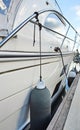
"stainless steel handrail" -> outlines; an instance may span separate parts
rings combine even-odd
[[[52,28],[45,27],[47,26],[42,25],[42,27],[52,32],[61,36],[62,36],[62,37],[74,42],[74,40],[68,37],[67,36],[60,33],[56,31],[51,29]],[[32,21],[29,21],[32,23],[38,25],[36,22]]]
[[[0,47],[1,47],[10,39],[21,29],[29,22],[38,15],[39,15],[46,12],[52,12],[56,15],[57,15],[60,20],[65,24],[64,20],[65,21],[66,21],[75,32],[77,32],[77,36],[78,34],[80,36],[79,34],[75,29],[65,17],[57,11],[55,10],[42,10],[40,11],[36,13],[37,12],[34,13],[29,17],[25,20],[17,27],[5,38],[4,39],[4,40],[0,42]]]
[[[35,18],[36,14],[32,14],[31,16],[24,21],[16,28],[5,38],[4,39],[4,40],[0,42],[0,47],[1,47],[11,38],[23,27],[26,25],[24,24],[27,24],[31,19]]]

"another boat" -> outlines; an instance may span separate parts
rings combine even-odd
[[[39,79],[40,73],[40,55],[41,57],[42,77],[51,94],[51,98],[54,94],[56,89],[57,84],[63,83],[61,87],[56,91],[56,94],[61,91],[65,84],[65,72],[68,73],[68,71],[70,64],[73,59],[74,54],[74,50],[76,50],[77,45],[80,39],[79,40],[79,35],[78,33],[62,14],[58,4],[57,4],[55,0],[15,0],[7,0],[7,2],[2,0],[0,4],[1,8],[0,9],[0,60],[0,113],[0,130],[20,130],[24,128],[30,121],[29,102],[30,93],[37,83]],[[58,50],[57,52],[54,51],[55,47],[58,47],[61,51]],[[40,53],[40,43],[41,45],[41,56]]]

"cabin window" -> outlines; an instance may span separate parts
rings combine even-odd
[[[45,23],[44,21],[44,26],[45,26],[57,32],[62,33],[64,34],[65,32],[65,26],[64,25],[56,15],[51,13],[52,14],[49,14],[46,18]],[[48,29],[47,31],[49,31]],[[50,30],[50,32],[51,32],[51,31]]]

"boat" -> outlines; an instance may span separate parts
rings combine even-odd
[[[5,1],[1,0],[0,3],[0,59],[0,130],[22,130],[30,121],[30,115],[29,102],[30,94],[32,90],[36,85],[39,80],[40,74],[40,65],[41,63],[42,76],[42,78],[49,90],[51,95],[51,97],[57,96],[60,91],[61,91],[65,84],[66,75],[68,72],[70,64],[73,59],[74,55],[74,51],[76,50],[78,42],[79,42],[79,37],[80,37],[78,33],[70,23],[63,15],[58,4],[55,0],[16,0],[18,1],[13,0],[9,0]],[[57,87],[62,83],[61,87]],[[55,51],[56,49],[54,48],[57,48],[57,52]],[[41,46],[41,51],[40,48],[40,44]],[[40,61],[41,58],[41,62]]]

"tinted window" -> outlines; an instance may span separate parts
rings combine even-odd
[[[45,22],[44,23],[45,26],[51,29],[61,33],[65,33],[65,26],[64,25],[56,15],[51,13],[52,14],[49,14],[46,18]]]

